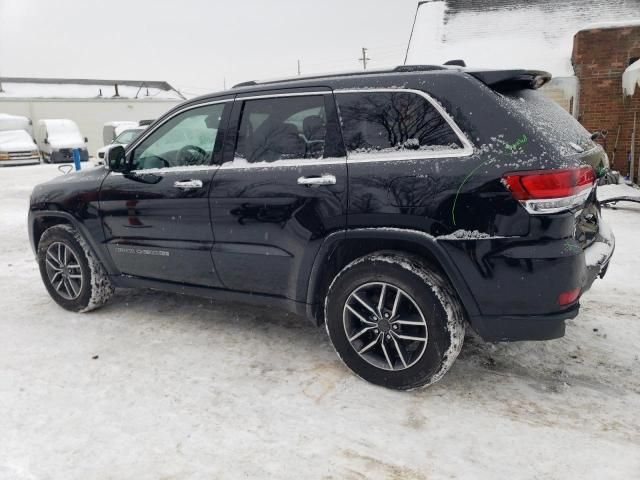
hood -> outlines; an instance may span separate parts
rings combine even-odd
[[[78,127],[73,121],[64,119],[59,119],[57,120],[46,120],[47,136],[49,143],[52,148],[84,148],[85,144],[84,139]]]
[[[32,151],[37,150],[37,147],[30,135],[25,130],[12,130],[8,131],[0,131],[0,151],[4,152],[17,151]]]

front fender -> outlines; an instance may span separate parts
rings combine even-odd
[[[40,210],[30,209],[28,216],[28,231],[31,247],[35,254],[37,254],[36,224],[38,220],[54,219],[58,219],[65,223],[71,224],[80,233],[87,243],[95,256],[110,275],[118,273],[111,261],[110,257],[106,251],[96,239],[96,236],[91,233],[85,224],[81,222],[74,216],[67,212],[62,211]],[[103,234],[100,230],[99,235]]]

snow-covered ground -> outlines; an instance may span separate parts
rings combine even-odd
[[[31,186],[59,173],[54,165],[0,168],[0,480],[51,479],[204,479],[219,478],[434,479],[447,478],[470,479],[640,479],[640,205],[622,204],[603,212],[616,234],[617,248],[609,272],[584,298],[580,316],[568,323],[567,336],[556,341],[490,345],[469,336],[458,361],[440,383],[426,390],[401,394],[370,385],[350,374],[335,355],[322,329],[316,329],[303,320],[284,313],[150,291],[120,291],[105,308],[88,314],[70,314],[52,302],[43,287],[28,242],[25,219]],[[629,194],[625,187],[606,187]]]

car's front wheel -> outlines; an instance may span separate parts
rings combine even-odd
[[[49,228],[43,233],[38,245],[37,256],[42,279],[50,295],[59,305],[68,310],[78,312],[86,312],[102,306],[113,294],[114,290],[104,269],[78,231],[68,224],[60,224]]]
[[[352,262],[339,273],[329,288],[325,304],[325,316],[327,332],[339,356],[352,371],[369,382],[391,388],[405,390],[429,385],[437,381],[448,371],[460,352],[465,334],[464,313],[456,294],[443,276],[427,266],[420,258],[392,252],[382,252],[363,257]]]

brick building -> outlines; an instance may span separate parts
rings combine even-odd
[[[640,58],[640,24],[629,26],[609,26],[605,28],[594,28],[579,31],[574,38],[572,61],[579,86],[579,106],[577,118],[590,131],[606,129],[608,133],[606,140],[600,141],[606,149],[613,168],[627,175],[629,171],[629,160],[635,115],[636,119],[634,180],[638,181],[637,173],[640,154],[640,88],[636,88],[633,96],[624,95],[622,88],[622,74],[629,66]]]
[[[640,56],[640,0],[428,0],[419,2],[415,25],[408,50],[407,64],[440,64],[451,59],[463,59],[469,67],[484,68],[528,68],[549,71],[555,78],[541,90],[579,119],[589,131],[608,130],[607,139],[600,141],[606,149],[614,168],[627,175],[634,112],[637,116],[635,151],[635,172],[640,161],[640,88],[636,88],[634,96],[623,96],[622,75],[627,67]]]

